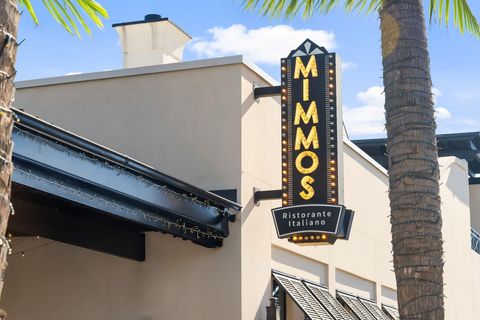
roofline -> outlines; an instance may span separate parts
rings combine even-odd
[[[156,20],[143,20],[133,21],[121,23],[116,23],[112,24],[112,28],[122,27],[130,25],[141,24],[148,23],[152,23],[168,21],[183,33],[189,38],[192,39],[192,36],[183,29],[173,22],[166,17],[164,19],[163,17]]]
[[[356,153],[363,158],[381,173],[388,177],[388,171],[381,165],[359,147],[353,142],[351,140],[345,139],[343,140],[344,144],[351,148]]]
[[[258,66],[245,60],[242,55],[206,59],[157,65],[121,69],[106,71],[76,74],[77,75],[60,76],[14,82],[17,89],[29,88],[54,85],[58,85],[78,82],[91,81],[125,77],[146,75],[167,72],[215,67],[242,64],[246,66],[262,78],[271,85],[274,86],[279,83]]]
[[[120,23],[116,23],[112,24],[112,26],[113,28],[122,26],[138,24],[150,23],[166,21],[170,20],[166,17],[160,17],[153,20],[142,20],[132,21]]]

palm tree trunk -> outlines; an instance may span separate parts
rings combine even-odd
[[[439,170],[435,131],[436,127],[431,89],[430,65],[427,43],[425,17],[421,0],[384,0],[380,13],[381,25],[381,38],[385,95],[387,146],[389,162],[389,170],[392,242],[394,266],[397,285],[397,295],[401,319],[444,319],[443,282],[443,258],[439,188]]]
[[[12,159],[12,147],[11,134],[14,120],[13,115],[9,110],[14,97],[15,91],[13,80],[15,73],[14,67],[17,48],[16,37],[19,20],[19,12],[15,1],[6,0],[2,0],[0,7],[0,236],[2,245],[0,252],[0,266],[1,270],[0,285],[0,295],[1,295],[3,284],[3,277],[6,266],[6,258],[8,251],[6,243],[5,235],[9,216],[12,210],[10,201],[11,175],[13,170]],[[0,318],[4,318],[1,313]]]

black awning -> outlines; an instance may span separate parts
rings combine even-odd
[[[395,308],[384,304],[382,304],[382,310],[389,316],[391,320],[400,320],[400,317],[398,309]]]
[[[143,231],[158,231],[174,235],[206,247],[219,247],[229,232],[229,222],[233,220],[235,213],[229,210],[238,211],[242,208],[237,203],[164,174],[145,164],[45,122],[24,112],[14,109],[15,113],[21,120],[15,124],[12,136],[15,146],[13,153],[14,172],[12,178],[13,185],[12,200],[14,207],[19,203],[18,209],[25,211],[25,215],[20,214],[11,219],[14,234],[40,236],[92,249],[98,249],[82,240],[77,241],[62,230],[62,225],[55,223],[55,236],[39,232],[51,229],[44,223],[61,221],[53,216],[64,217],[65,223],[72,227],[76,225],[84,225],[100,236],[106,234],[130,237],[137,244],[133,247],[143,251],[144,246],[139,243],[143,238]],[[141,261],[145,252],[132,252],[122,253],[122,248],[110,248],[103,246],[99,251],[106,252]],[[33,233],[39,225],[44,227],[37,233]],[[93,243],[105,242],[102,237]],[[59,216],[59,212],[66,213]]]
[[[272,275],[278,283],[288,294],[292,298],[296,304],[304,313],[310,320],[334,320],[326,310],[306,287],[301,280],[272,270]]]
[[[339,300],[343,302],[346,307],[351,310],[352,313],[360,320],[377,320],[377,319],[374,315],[370,313],[366,307],[357,299],[357,297],[337,290],[337,296]]]
[[[358,298],[361,303],[366,307],[368,311],[374,315],[376,319],[381,320],[390,320],[390,319],[377,305],[374,301],[366,300],[368,299]]]
[[[336,320],[353,320],[352,316],[346,311],[343,307],[328,290],[327,288],[321,286],[307,281],[302,281],[305,285],[319,301],[324,307],[332,316]]]

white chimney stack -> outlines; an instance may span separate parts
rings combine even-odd
[[[148,14],[143,21],[137,21],[113,24],[113,26],[119,34],[124,54],[124,68],[146,66],[170,63],[181,62],[183,57],[183,52],[185,44],[192,39],[189,35],[173,23],[157,14]]]

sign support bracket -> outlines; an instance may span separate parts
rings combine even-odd
[[[259,205],[260,201],[264,200],[281,199],[282,197],[282,191],[284,191],[280,189],[276,190],[270,190],[260,191],[260,189],[255,188],[253,189],[254,193],[254,201],[255,205]]]
[[[256,100],[262,97],[264,97],[279,96],[281,93],[281,86],[272,86],[270,87],[254,87],[254,99]]]

